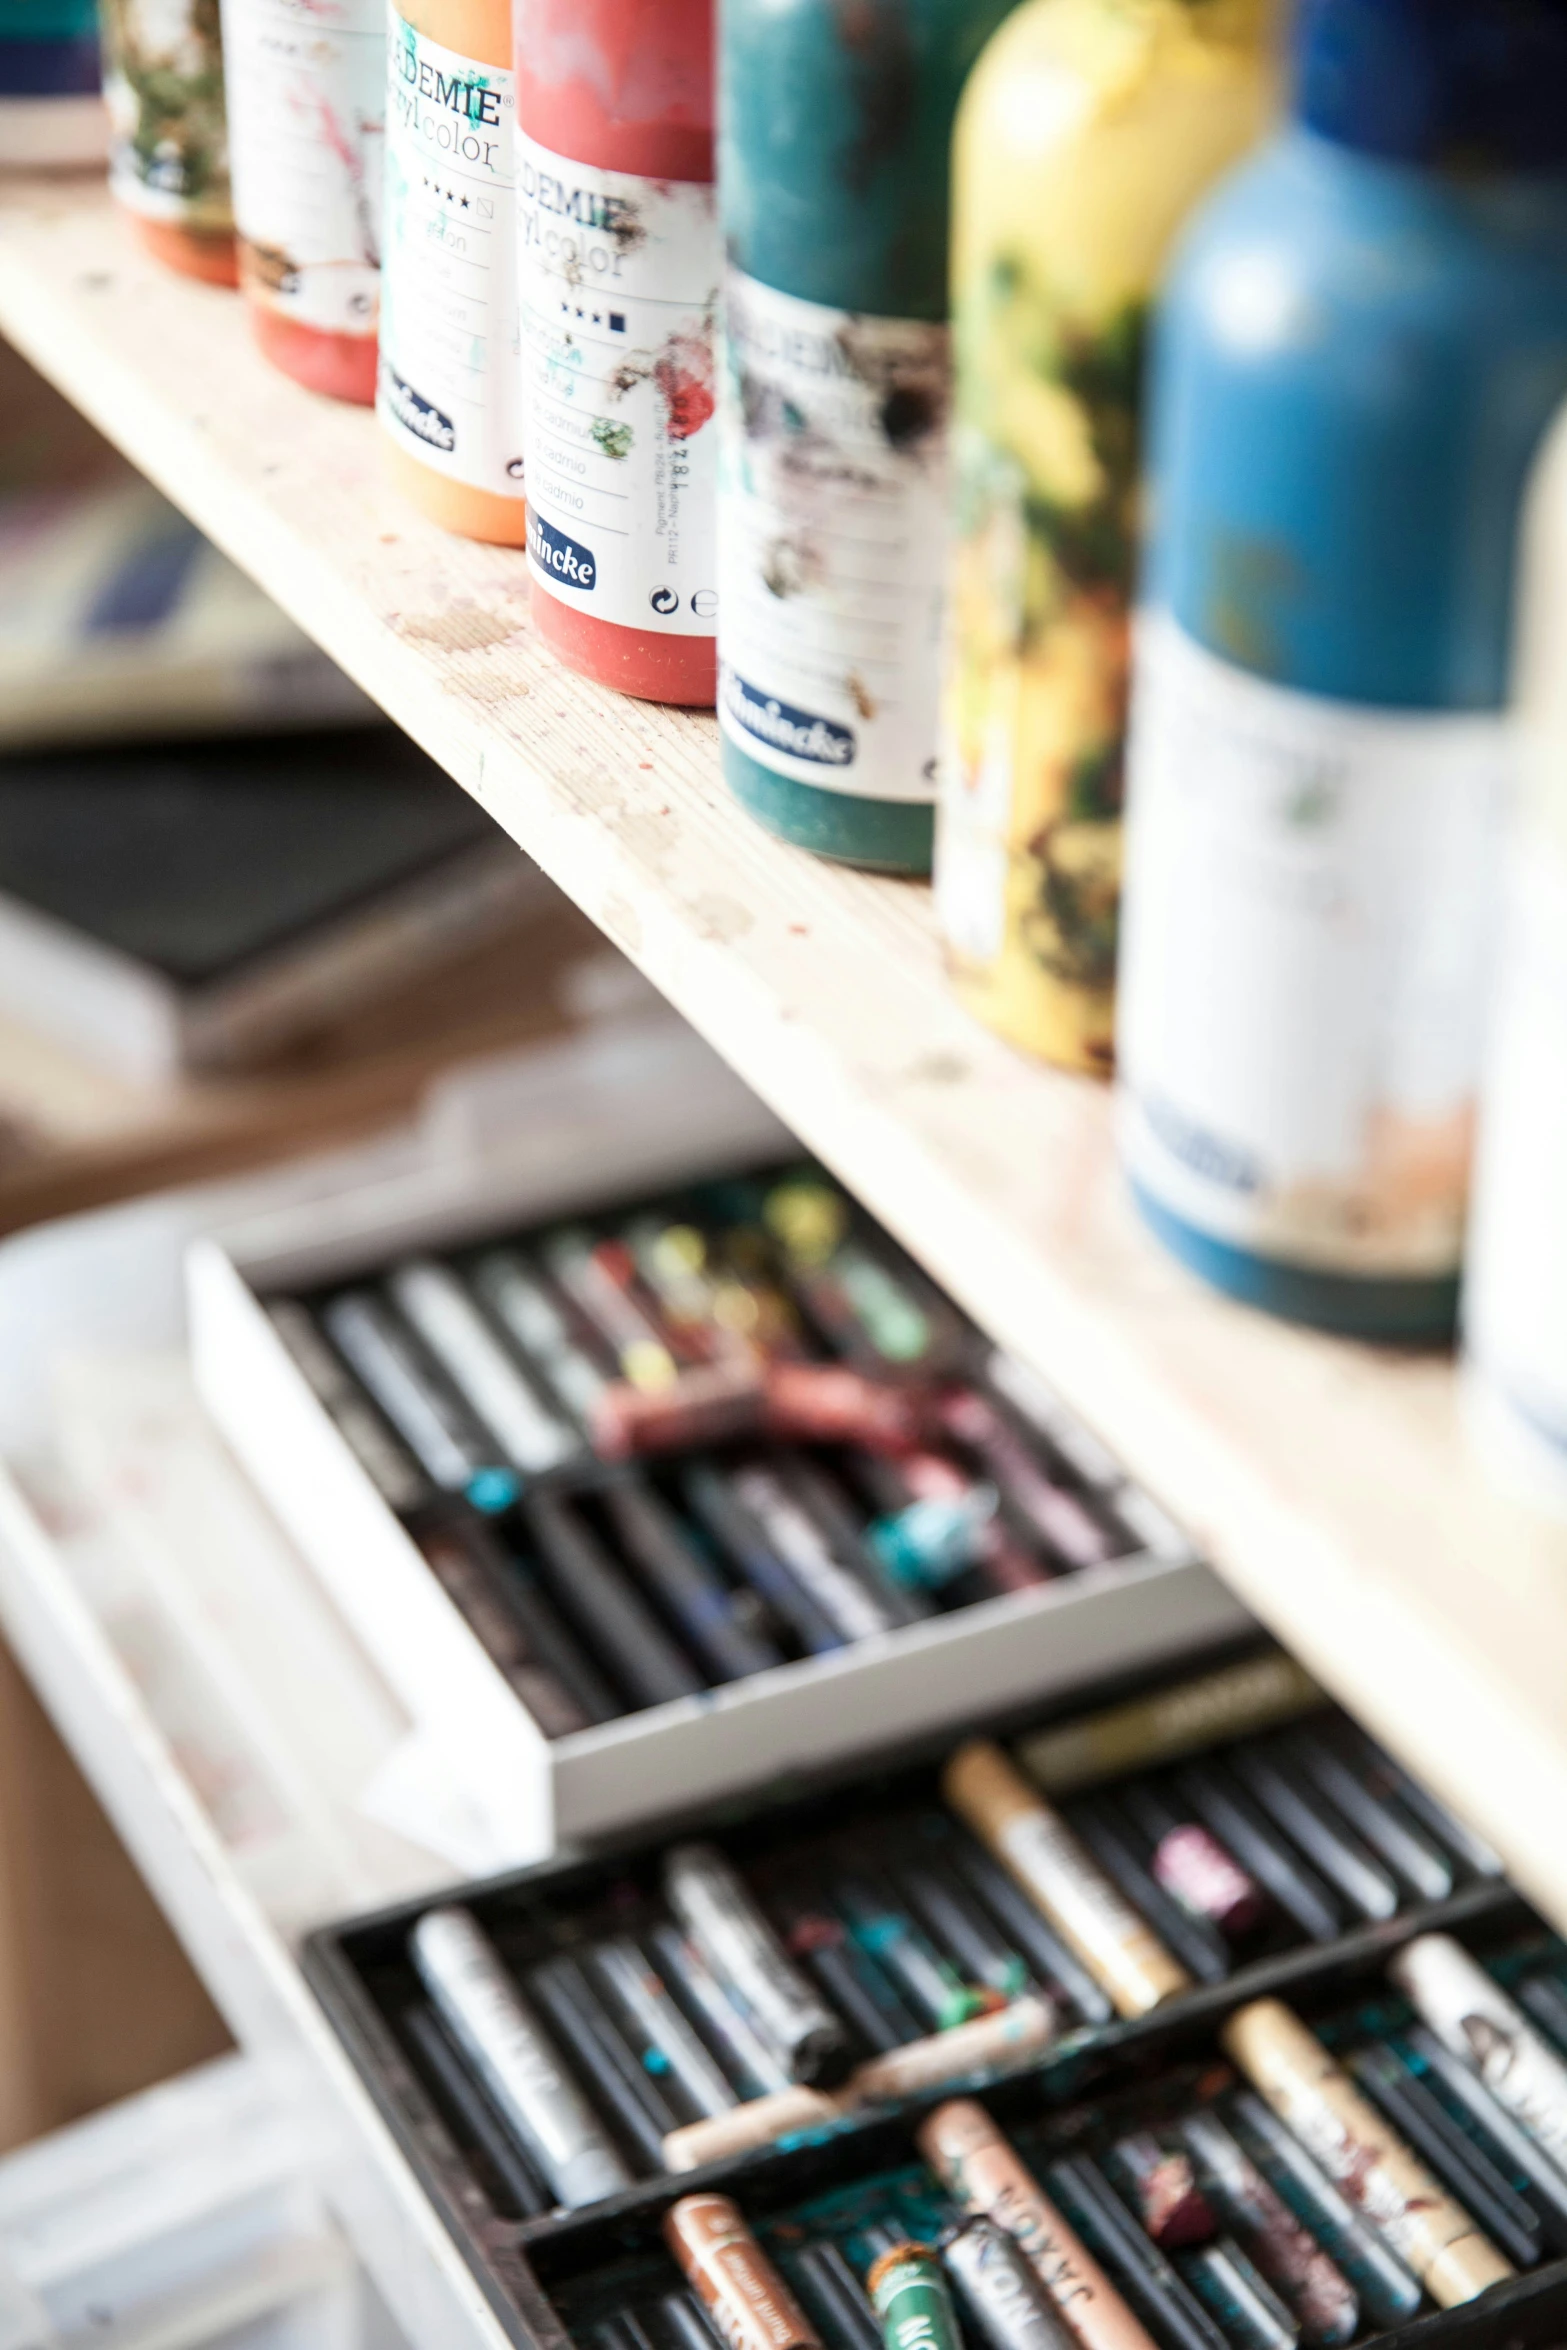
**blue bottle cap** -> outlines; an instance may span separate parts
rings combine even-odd
[[[1296,113],[1308,128],[1335,142],[1392,161],[1447,169],[1524,171],[1567,168],[1567,0],[1300,0],[1295,26]]]

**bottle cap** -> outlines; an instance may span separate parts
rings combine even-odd
[[[1300,0],[1294,39],[1297,117],[1308,127],[1329,140],[1390,161],[1460,172],[1567,169],[1567,0]]]

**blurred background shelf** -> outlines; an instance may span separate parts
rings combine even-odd
[[[11,1649],[92,1786],[144,1884],[178,1937],[226,2024],[313,2148],[316,2174],[410,2342],[444,2350],[490,2350],[504,2340],[433,2210],[417,2188],[299,1974],[293,1943],[308,1925],[449,1881],[451,1867],[365,1815],[352,1798],[359,1773],[396,1750],[406,1724],[313,1583],[201,1421],[177,1357],[149,1354],[137,1365],[149,1454],[198,1477],[209,1538],[172,1544],[155,1561],[116,1530],[102,1506],[43,1454],[0,1480],[0,1614]],[[222,2028],[209,2009],[206,2045],[170,2041],[139,2052],[165,2070],[222,2044]],[[222,1559],[238,1550],[248,1563],[243,1590],[224,1587]],[[143,1961],[117,1973],[115,1991],[147,1979]],[[289,1630],[283,1645],[254,1635],[259,1620]],[[103,2000],[113,1944],[100,1953],[97,1991]]]
[[[560,900],[543,907],[526,932],[487,941],[310,1039],[307,1045],[254,1072],[136,1083],[0,1015],[0,1234],[143,1191],[192,1182],[355,1141],[414,1114],[439,1074],[454,1064],[509,1051],[572,1022],[580,973],[607,960],[596,931],[568,902]]]
[[[0,330],[462,784],[994,1334],[1030,1358],[1178,1515],[1248,1602],[1354,1707],[1477,1822],[1536,1899],[1567,1923],[1567,1710],[1567,1538],[1495,1495],[1465,1452],[1450,1364],[1382,1356],[1274,1326],[1198,1290],[1142,1236],[1117,1186],[1107,1096],[1029,1066],[967,1020],[945,990],[925,890],[828,869],[758,832],[722,791],[711,718],[622,701],[560,670],[529,629],[523,557],[445,538],[400,504],[380,478],[372,419],[313,399],[263,366],[234,299],[161,273],[133,252],[96,184],[0,182]]]

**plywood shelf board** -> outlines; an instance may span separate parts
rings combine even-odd
[[[1392,1360],[1274,1326],[1209,1296],[1165,1260],[1138,1229],[1115,1178],[1109,1102],[1099,1090],[1035,1070],[966,1019],[944,987],[925,889],[833,870],[767,839],[724,794],[712,718],[627,702],[564,673],[530,630],[522,556],[458,543],[422,524],[381,480],[371,419],[310,397],[263,366],[234,298],[167,277],[133,251],[95,186],[0,182],[0,328],[461,782],[994,1333],[1030,1357],[1184,1521],[1251,1605],[1500,1844],[1523,1882],[1567,1923],[1567,1537],[1494,1496],[1464,1451],[1450,1366],[1430,1359]]]

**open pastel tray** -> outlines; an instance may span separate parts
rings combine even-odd
[[[907,2224],[921,2192],[916,2128],[951,2098],[977,2095],[1039,2175],[1067,2157],[1233,2094],[1217,2035],[1234,2010],[1275,1998],[1355,2044],[1403,2027],[1384,1973],[1392,1953],[1420,1936],[1451,1935],[1502,1969],[1555,1978],[1561,1955],[1477,1844],[1334,1708],[1312,1703],[1287,1659],[1215,1658],[1214,1672],[1262,1676],[1255,1721],[1220,1714],[1204,1745],[1201,1707],[1168,1707],[1187,1726],[1178,1753],[1116,1769],[1116,1741],[1053,1737],[1040,1712],[984,1726],[1048,1801],[1184,1978],[1142,2014],[1089,1971],[993,1863],[996,1851],[956,1808],[950,1735],[871,1768],[720,1807],[456,1894],[553,2040],[621,2166],[608,2191],[566,2209],[487,2089],[413,1955],[425,1902],[325,1930],[306,1949],[306,1970],[393,2133],[514,2340],[595,2350],[702,2350],[691,2306],[660,2234],[669,2206],[692,2191],[732,2196],[786,2270],[826,2233],[859,2279],[879,2198]],[[800,2114],[778,2099],[778,2127],[746,2134],[769,2105],[680,1973],[666,1859],[670,1838],[716,1846],[845,2027],[854,2068],[832,2111]],[[1441,2083],[1397,2078],[1401,2130],[1435,2132],[1436,2161],[1484,2206],[1520,2275],[1472,2311],[1435,2312],[1419,2293],[1341,2338],[1540,2345],[1567,2340],[1567,2180],[1557,2209]],[[697,2111],[684,2074],[637,2025],[603,1953],[633,1949],[672,1991],[710,2058],[729,2067],[730,2110]],[[1264,2278],[1257,2311],[1216,2316],[1177,2269],[1174,2309],[1144,2308],[1145,2336],[1164,2350],[1284,2350],[1292,2335]],[[1165,1848],[1178,1829],[1208,1834],[1263,1899],[1247,1911],[1229,1888],[1172,1871]],[[812,2303],[804,2275],[799,2290],[827,2350],[872,2350],[865,2311]],[[1242,2302],[1257,2276],[1223,2233],[1199,2280],[1210,2303],[1240,2276]],[[981,2012],[919,2015],[957,1977]],[[1004,2031],[1043,2002],[1054,2014],[1045,2045]],[[714,2124],[731,2151],[704,2160]],[[1425,2064],[1405,2047],[1395,2060],[1415,2077]],[[647,2300],[629,2339],[614,2324]]]
[[[189,1267],[193,1359],[204,1402],[417,1724],[442,1749],[498,1867],[733,1789],[1091,1679],[1118,1664],[1174,1655],[1245,1628],[1245,1613],[1151,1499],[1023,1366],[1003,1356],[822,1171],[759,1149],[737,1120],[727,1153],[714,1126],[665,1133],[681,1097],[648,1083],[598,1104],[606,1133],[596,1194],[584,1196],[578,1116],[535,1121],[525,1162],[476,1163],[462,1193],[352,1198],[197,1247]],[[655,1449],[612,1460],[601,1437],[604,1401],[620,1412],[664,1417]],[[855,1439],[861,1410],[886,1438]]]
[[[1266,2114],[1217,2045],[1218,2004],[1208,1998],[1182,2015],[1155,2022],[1114,2046],[1063,2054],[982,2094],[981,2104],[1159,2350],[1271,2350],[1313,2338],[1222,2218],[1206,2241],[1169,2253],[1144,2277],[1117,2255],[1118,2232],[1131,2218],[1130,2199],[1112,2186],[1116,2145],[1153,2127],[1169,2143],[1198,2115],[1259,2163],[1359,2304],[1341,2340],[1393,2350],[1558,2350],[1567,2332],[1567,2237],[1558,2216],[1532,2230],[1532,2264],[1471,2302],[1441,2311],[1397,2268],[1374,2280],[1270,2152]],[[850,2295],[879,2248],[898,2238],[932,2241],[958,2210],[922,2154],[916,2116],[889,2116],[859,2137],[796,2147],[744,2170],[688,2183],[687,2192],[716,2191],[733,2199],[828,2350],[875,2350],[877,2331]],[[526,2225],[507,2248],[496,2282],[514,2262],[511,2321],[516,2337],[550,2350],[563,2338],[582,2350],[626,2350],[640,2336],[657,2350],[681,2350],[697,2299],[664,2239],[663,2220],[680,2189],[668,2184],[632,2210],[567,2215]],[[1290,1990],[1290,2006],[1339,2057],[1354,2060],[1405,2040],[1409,2011],[1381,1983],[1380,1954],[1363,1947],[1326,1956]],[[1564,1955],[1555,1939],[1499,1919],[1464,1936],[1505,1981],[1532,1970],[1556,1980]],[[988,2336],[964,2308],[965,2341],[983,2350]],[[1375,2314],[1365,2306],[1375,2283],[1386,2297]]]

